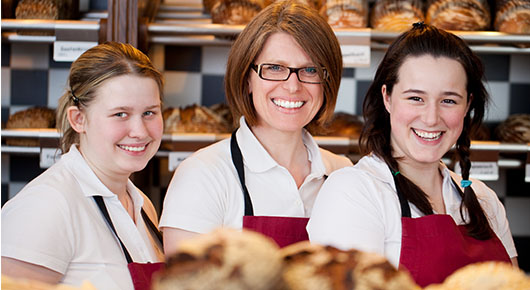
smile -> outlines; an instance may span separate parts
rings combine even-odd
[[[136,152],[144,151],[146,147],[146,145],[142,146],[134,146],[118,145],[118,147],[127,151]]]
[[[306,103],[303,101],[289,101],[278,99],[272,99],[273,102],[276,106],[288,109],[300,108]]]
[[[437,132],[432,132],[418,131],[414,129],[411,130],[417,135],[415,136],[417,136],[423,139],[430,141],[438,140],[443,134],[444,132],[441,131]]]

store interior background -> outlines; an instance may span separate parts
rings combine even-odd
[[[2,41],[1,48],[1,113],[2,125],[6,122],[9,115],[32,106],[45,106],[56,109],[58,100],[65,90],[70,63],[53,62],[53,45],[48,43],[10,43]],[[163,72],[165,78],[164,101],[166,107],[176,107],[197,104],[208,106],[224,102],[223,79],[226,61],[230,47],[226,45],[214,46],[165,45],[152,44],[149,48],[148,54],[157,68]],[[486,86],[490,94],[492,102],[487,114],[486,124],[492,130],[510,115],[522,113],[530,114],[530,54],[479,54],[485,64],[487,81]],[[501,168],[499,180],[485,182],[494,189],[505,206],[513,235],[520,258],[520,267],[530,273],[530,184],[524,181],[525,171],[522,167],[514,169]],[[362,114],[361,106],[364,96],[385,51],[372,50],[370,66],[365,68],[345,68],[343,74],[336,110],[353,114]],[[35,155],[2,153],[1,174],[1,199],[2,205],[19,191],[29,181],[45,170],[39,167],[39,157]],[[167,170],[168,162],[166,157],[154,157],[144,172],[137,173],[134,178],[154,203],[160,214],[164,195],[172,173]],[[102,10],[106,9],[106,1],[90,1],[89,9]]]

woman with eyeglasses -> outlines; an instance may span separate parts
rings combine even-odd
[[[218,227],[246,228],[255,230],[273,238],[281,247],[307,238],[305,227],[317,194],[326,177],[334,170],[351,165],[350,160],[319,148],[310,133],[318,132],[333,114],[342,72],[342,58],[339,44],[331,28],[317,11],[295,2],[277,2],[267,7],[248,24],[235,41],[229,54],[225,79],[225,94],[235,120],[239,120],[239,128],[227,139],[200,150],[181,163],[174,173],[165,198],[160,226],[163,232],[165,253],[168,257],[178,249],[179,241],[197,234],[206,233]]]

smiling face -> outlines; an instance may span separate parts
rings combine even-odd
[[[432,163],[437,165],[442,156],[455,144],[462,131],[464,118],[468,109],[468,102],[466,86],[467,82],[465,70],[458,61],[444,57],[433,58],[430,54],[417,57],[408,57],[403,63],[399,70],[398,81],[394,86],[390,96],[386,86],[381,87],[386,109],[390,113],[391,131],[391,143],[395,157],[404,157],[403,162],[416,163]]]
[[[101,179],[100,173],[109,176],[124,175],[128,176],[132,173],[143,169],[158,150],[163,132],[163,125],[159,89],[156,82],[152,78],[129,75],[123,75],[106,80],[96,91],[95,100],[77,117],[81,127],[77,130],[80,134],[80,150],[91,167]]]
[[[270,81],[261,79],[256,72],[251,70],[249,80],[249,89],[252,94],[253,101],[258,117],[258,126],[261,129],[269,129],[281,131],[299,131],[313,119],[322,105],[323,101],[323,90],[321,84],[313,84],[303,83],[299,81],[295,73],[291,74],[288,80],[284,81]],[[264,44],[262,51],[253,64],[272,63],[294,68],[305,67],[314,67],[315,65],[306,53],[290,35],[282,32],[278,32],[271,35]]]

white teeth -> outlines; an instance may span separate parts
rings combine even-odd
[[[132,147],[133,146],[117,145],[121,148],[125,150],[135,152],[139,152],[145,150],[146,146]]]
[[[418,136],[425,139],[435,140],[439,139],[443,132],[438,132],[434,133],[426,132],[417,131],[413,129],[413,132]]]
[[[289,101],[277,99],[273,99],[274,104],[280,107],[289,109],[294,108],[299,108],[305,103],[302,101]]]

